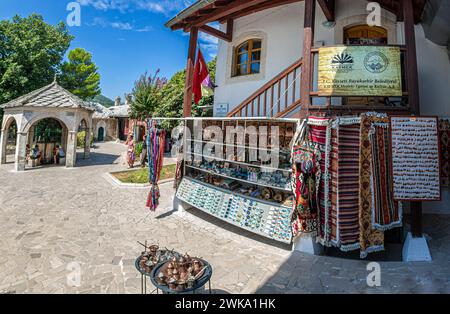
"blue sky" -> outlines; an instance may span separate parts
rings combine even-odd
[[[101,75],[101,86],[103,94],[113,99],[117,96],[123,97],[124,93],[130,92],[136,79],[147,70],[150,74],[160,68],[162,75],[169,78],[177,71],[185,68],[189,37],[179,31],[173,32],[164,27],[165,22],[194,1],[190,0],[19,0],[0,0],[0,19],[10,19],[17,14],[23,17],[35,13],[41,14],[47,23],[54,25],[60,21],[66,22],[68,14],[67,5],[71,2],[75,1],[81,4],[81,27],[69,27],[70,33],[75,36],[70,49],[81,47],[91,52]],[[199,40],[205,56],[209,60],[217,53],[217,40],[202,33]]]

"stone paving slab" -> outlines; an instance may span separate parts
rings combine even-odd
[[[205,258],[213,265],[212,287],[215,293],[387,293],[412,292],[417,293],[450,292],[450,244],[449,240],[450,220],[447,216],[432,216],[425,219],[425,230],[431,236],[430,245],[434,261],[430,263],[399,263],[381,262],[382,276],[382,287],[371,288],[366,285],[367,261],[352,260],[292,253],[289,247],[239,230],[197,210],[181,213],[172,211],[172,199],[174,192],[170,183],[161,186],[161,204],[156,213],[151,213],[144,207],[148,189],[119,188],[111,185],[102,175],[106,172],[124,170],[119,158],[126,146],[114,143],[103,143],[91,152],[91,160],[81,160],[77,169],[69,169],[53,167],[19,173],[13,172],[13,165],[0,166],[0,177],[2,184],[0,193],[0,293],[140,293],[140,276],[134,268],[134,260],[143,249],[136,241],[148,241],[165,247]],[[80,274],[80,284],[72,287],[73,283],[74,274]]]

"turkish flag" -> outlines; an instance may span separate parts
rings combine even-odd
[[[202,87],[201,87],[203,82],[209,75],[207,65],[203,56],[200,49],[199,48],[197,58],[194,70],[193,87],[194,100],[195,104],[198,104],[202,97]]]

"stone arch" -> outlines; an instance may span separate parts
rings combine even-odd
[[[67,125],[60,117],[56,117],[52,115],[47,116],[45,115],[40,115],[39,118],[32,119],[26,129],[27,130],[26,135],[26,144],[34,144],[33,139],[34,141],[34,128],[39,122],[43,120],[50,119],[57,121],[60,125],[62,130],[61,139],[54,144],[57,144],[63,149],[66,154],[69,148],[68,145],[69,132],[70,130]],[[68,160],[66,158],[66,166]],[[40,148],[42,152],[42,147],[40,147]],[[45,155],[45,152],[42,154]]]
[[[5,115],[3,119],[2,128],[1,130],[7,130],[13,121],[15,121],[16,124],[19,129],[19,122],[17,118],[13,115]]]
[[[14,122],[16,126],[16,132],[19,132],[19,126],[18,119],[13,115],[5,115],[2,125],[3,125],[1,130],[0,139],[0,164],[4,164],[6,163],[7,151],[8,140],[10,136],[9,137],[10,128]],[[17,134],[16,136],[15,143],[15,147],[17,147]]]
[[[31,127],[41,120],[50,118],[59,121],[62,125],[62,126],[67,128],[67,130],[72,131],[74,130],[74,121],[67,118],[66,116],[49,113],[44,113],[40,114],[35,114],[22,126],[21,131],[23,133],[29,133]]]
[[[104,136],[106,137],[107,126],[105,121],[103,120],[101,120],[96,124],[94,136],[98,140],[99,129],[102,128],[103,128],[104,132]]]

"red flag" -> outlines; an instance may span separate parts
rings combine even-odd
[[[193,87],[194,100],[195,104],[198,104],[202,97],[202,90],[201,85],[203,81],[207,78],[209,74],[208,70],[207,65],[203,56],[200,49],[198,51],[198,55],[195,66],[194,70]]]

